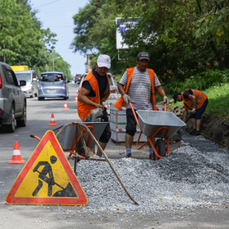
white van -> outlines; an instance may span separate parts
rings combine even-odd
[[[26,85],[25,86],[21,86],[22,91],[23,91],[27,98],[28,97],[37,97],[38,91],[38,81],[36,73],[34,70],[27,70],[23,71],[15,71],[15,74],[19,83],[20,80],[24,80],[26,81]]]

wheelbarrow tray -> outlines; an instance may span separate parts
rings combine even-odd
[[[157,133],[156,133],[160,127],[169,127],[168,138],[173,136],[179,129],[186,125],[181,119],[177,117],[174,113],[165,111],[144,110],[138,110],[136,112],[138,116],[138,120],[142,131],[145,136],[150,137],[154,135],[156,135],[154,137],[160,138],[164,138],[167,130],[163,129],[162,129]]]
[[[80,132],[78,131],[78,127],[76,124],[78,123],[73,123],[70,125],[62,126],[53,130],[53,131],[56,135],[60,130],[62,128],[63,128],[60,133],[56,136],[63,150],[71,150],[76,144],[77,140],[80,135]],[[99,139],[103,132],[107,124],[109,124],[109,122],[80,122],[83,124],[87,126],[90,125],[94,127],[94,130],[92,134],[93,134],[96,140],[100,140]],[[85,142],[87,145],[90,136],[91,135],[87,132],[83,133],[83,135]],[[95,142],[92,138],[89,148],[91,149],[94,148],[95,144]],[[78,143],[78,147],[82,146],[82,142],[80,140]]]

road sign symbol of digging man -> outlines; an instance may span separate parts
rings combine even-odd
[[[48,185],[48,195],[49,197],[52,196],[52,187],[55,185],[59,186],[62,190],[55,193],[53,196],[57,196],[64,197],[62,196],[69,197],[77,197],[77,196],[73,188],[72,187],[70,181],[68,184],[65,188],[60,185],[54,181],[54,178],[51,164],[55,164],[57,160],[57,157],[52,155],[50,158],[51,165],[48,161],[39,161],[33,170],[33,172],[37,172],[39,173],[38,178],[38,184],[34,191],[33,190],[32,196],[36,196],[40,190],[43,186],[43,182],[46,182]],[[43,168],[41,171],[41,172],[37,170],[42,166]]]

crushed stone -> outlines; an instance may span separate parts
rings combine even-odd
[[[109,212],[150,214],[165,209],[192,209],[198,207],[214,208],[220,205],[227,207],[229,204],[229,152],[227,148],[221,148],[215,143],[201,136],[192,136],[184,131],[180,131],[182,139],[182,146],[172,152],[163,159],[155,161],[151,160],[130,158],[110,159],[112,164],[124,185],[130,194],[140,205],[137,205],[130,199],[120,184],[107,162],[83,160],[77,164],[77,177],[88,199],[88,204],[80,209],[84,212]]]

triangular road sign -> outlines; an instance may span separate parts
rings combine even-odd
[[[86,205],[88,201],[86,196],[75,175],[60,145],[53,132],[49,129],[43,137],[33,153],[18,176],[6,198],[6,202],[9,204],[33,204],[68,205]]]

